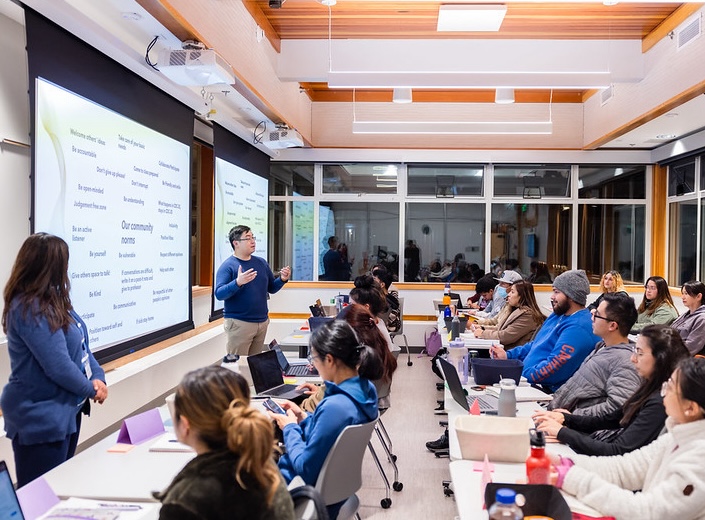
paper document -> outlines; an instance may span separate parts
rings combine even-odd
[[[61,502],[48,511],[45,515],[41,516],[39,520],[58,519],[107,520],[138,520],[144,518],[154,518],[160,504],[152,503],[142,503],[107,501],[73,498]]]
[[[194,450],[190,446],[183,444],[177,440],[174,433],[166,433],[158,438],[149,448],[149,452],[193,452]]]
[[[531,386],[526,386],[520,385],[516,387],[515,393],[517,402],[533,402],[552,401],[553,396]],[[491,386],[487,386],[485,390],[488,394],[498,396],[500,392],[500,388],[498,384]]]

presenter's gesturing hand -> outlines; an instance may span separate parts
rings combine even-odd
[[[103,403],[107,398],[108,394],[108,390],[106,384],[100,380],[96,379],[92,381],[94,390],[97,391],[93,399],[93,400],[99,404],[103,404]]]
[[[285,282],[288,281],[291,275],[291,270],[290,266],[284,266],[280,271],[280,279]]]
[[[251,268],[244,272],[242,270],[242,266],[238,266],[238,275],[236,279],[236,283],[239,287],[250,282],[257,276],[257,272]]]

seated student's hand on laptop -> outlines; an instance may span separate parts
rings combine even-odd
[[[558,411],[536,411],[532,416],[532,418],[537,425],[539,425],[546,421],[552,421],[562,425],[565,419],[564,414]]]
[[[309,382],[304,382],[296,387],[297,390],[304,390],[304,392],[308,395],[315,393],[318,390],[319,386],[313,383]]]

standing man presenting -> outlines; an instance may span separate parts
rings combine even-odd
[[[215,298],[224,301],[224,327],[227,338],[227,355],[223,358],[224,363],[238,361],[240,355],[253,355],[262,351],[269,322],[267,301],[268,295],[278,292],[289,279],[291,271],[289,266],[283,267],[278,278],[275,277],[267,262],[262,258],[253,255],[256,248],[256,238],[248,226],[240,225],[232,228],[229,233],[229,241],[233,249],[233,255],[224,261],[216,273]]]

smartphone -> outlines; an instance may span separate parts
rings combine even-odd
[[[286,411],[278,404],[273,400],[273,399],[269,398],[263,402],[263,406],[268,410],[274,413],[286,415]]]

